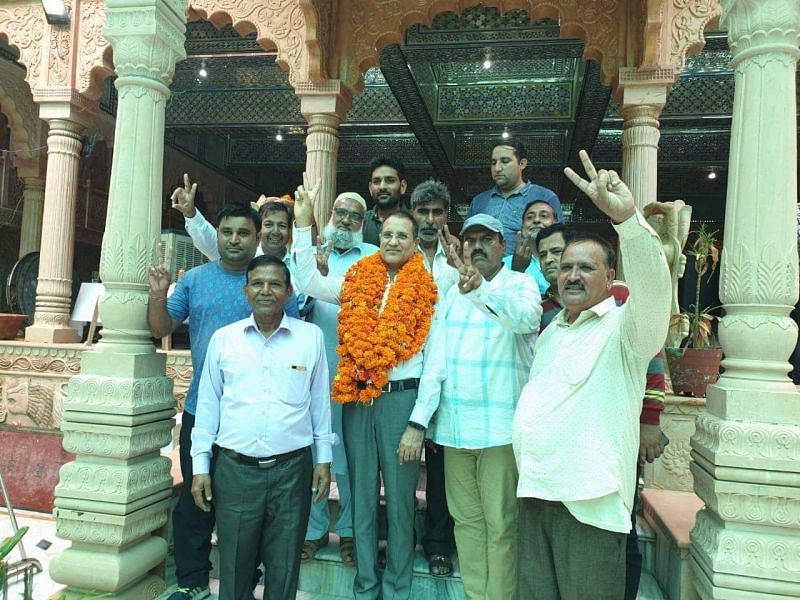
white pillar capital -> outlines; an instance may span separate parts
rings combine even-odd
[[[795,0],[723,0],[723,10],[719,24],[728,29],[729,46],[732,53],[732,66],[736,67],[740,61],[755,54],[776,53],[776,59],[797,61],[800,56],[798,45],[800,38],[800,31],[797,24],[800,19],[800,4]]]
[[[187,58],[184,46],[185,36],[185,1],[179,0],[107,0],[108,9],[103,34],[113,47],[115,71],[118,75],[117,86],[124,85],[127,77],[139,78],[138,84],[148,87],[148,82],[167,86],[171,83],[176,62]]]

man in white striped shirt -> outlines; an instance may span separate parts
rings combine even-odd
[[[441,301],[439,317],[432,333],[418,396],[410,421],[426,426],[435,411],[437,416],[431,439],[445,447],[445,481],[448,505],[455,522],[455,535],[465,592],[469,599],[516,598],[516,560],[517,472],[511,445],[512,423],[516,403],[529,372],[541,314],[540,295],[536,282],[526,274],[515,272],[502,264],[505,247],[502,222],[489,215],[479,214],[468,219],[462,228],[465,264],[459,265],[460,280]],[[451,251],[453,261],[459,258]]]

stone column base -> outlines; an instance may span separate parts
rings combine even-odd
[[[52,327],[35,324],[25,329],[25,339],[27,342],[40,343],[76,343],[80,342],[80,334],[74,329],[70,327],[54,326]]]
[[[165,585],[162,579],[154,575],[150,575],[140,582],[125,591],[112,595],[105,595],[99,596],[104,599],[111,600],[150,600],[158,597],[165,591]],[[82,600],[86,598],[93,598],[89,590],[81,591],[65,588],[50,597],[49,600]]]

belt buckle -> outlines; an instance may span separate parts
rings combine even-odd
[[[273,457],[265,460],[258,460],[257,465],[259,469],[265,469],[270,468],[276,464],[277,458]]]

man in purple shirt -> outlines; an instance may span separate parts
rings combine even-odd
[[[497,144],[492,151],[491,164],[491,173],[496,186],[475,196],[470,204],[469,217],[479,213],[486,213],[498,219],[504,226],[503,236],[507,243],[505,255],[513,255],[517,234],[523,221],[523,214],[527,206],[538,199],[553,208],[557,222],[564,222],[560,201],[552,190],[523,180],[523,172],[527,164],[527,150],[519,140],[508,138]]]

